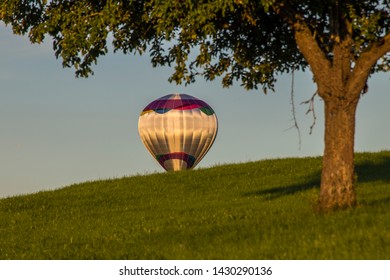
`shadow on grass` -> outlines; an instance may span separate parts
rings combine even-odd
[[[379,199],[371,201],[363,201],[359,203],[362,205],[375,206],[379,206],[386,205],[386,206],[390,204],[390,197],[386,197],[388,198]]]
[[[385,182],[390,182],[390,152],[386,152],[382,155],[375,155],[375,157],[371,159],[365,159],[357,160],[355,167],[355,171],[358,176],[358,182],[362,183],[366,183],[378,181]],[[280,186],[244,193],[244,196],[264,196],[268,199],[275,199],[283,196],[296,194],[297,193],[306,191],[312,189],[319,188],[320,184],[321,173],[319,172],[308,176],[309,179],[305,183]],[[386,198],[371,202],[369,204],[384,204],[390,202],[390,198]]]
[[[273,187],[268,189],[264,189],[256,191],[244,193],[244,196],[263,196],[268,199],[275,199],[280,197],[289,195],[293,195],[297,193],[306,191],[311,189],[318,188],[319,188],[320,182],[320,173],[309,176],[312,178],[310,179],[305,183],[299,184],[294,184],[282,186]]]
[[[383,155],[378,155],[372,160],[368,159],[358,160],[355,167],[355,171],[358,177],[358,182],[366,183],[378,181],[386,182],[390,182],[390,153],[387,153]]]

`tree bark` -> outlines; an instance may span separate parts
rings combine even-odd
[[[323,158],[323,164],[319,202],[319,211],[326,212],[333,210],[353,207],[357,204],[356,195],[354,187],[354,146],[355,124],[356,111],[359,98],[351,101],[341,99],[340,96],[333,96],[325,100],[325,148]]]

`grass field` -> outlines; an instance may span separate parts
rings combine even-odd
[[[280,159],[221,166],[185,172],[157,174],[83,183],[52,191],[47,191],[29,195],[0,199],[0,259],[277,259],[390,259],[390,152],[356,154],[357,190],[360,205],[357,209],[338,212],[325,215],[318,214],[313,210],[319,190],[321,158]]]

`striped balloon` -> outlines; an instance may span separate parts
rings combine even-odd
[[[212,145],[216,137],[218,124],[216,115],[214,111],[207,103],[192,96],[184,94],[170,94],[156,100],[147,105],[141,113],[139,119],[138,127],[140,136],[142,141],[148,150],[164,169],[168,171],[176,171],[194,168],[198,164],[208,151]]]

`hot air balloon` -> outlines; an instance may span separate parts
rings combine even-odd
[[[143,143],[152,156],[156,159],[163,168],[168,171],[176,171],[190,169],[194,168],[202,159],[211,147],[216,137],[218,124],[216,115],[213,109],[205,102],[187,94],[170,94],[157,99],[146,106],[140,115],[138,125],[139,134]]]

